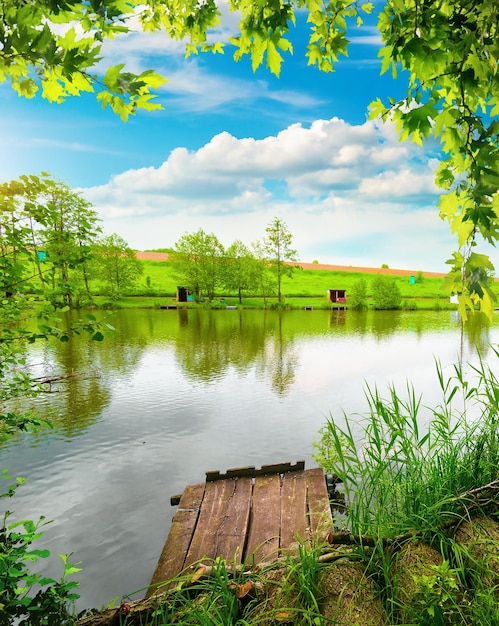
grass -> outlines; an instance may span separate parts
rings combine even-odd
[[[316,459],[326,470],[340,479],[347,504],[347,512],[344,522],[345,530],[357,538],[365,557],[369,556],[369,568],[379,580],[380,591],[385,597],[389,623],[497,625],[499,621],[499,527],[494,520],[498,517],[499,467],[499,383],[492,369],[482,362],[470,367],[467,375],[461,365],[455,365],[452,376],[446,378],[437,362],[436,371],[442,399],[437,407],[426,407],[411,385],[401,393],[391,386],[386,397],[382,397],[378,389],[366,388],[368,412],[361,416],[343,416],[343,425],[331,417],[321,432],[321,439],[316,445]],[[488,534],[478,534],[467,544],[456,540],[460,529],[472,522],[478,516],[484,516],[489,525]],[[414,568],[409,596],[401,586],[402,576],[393,574],[393,557],[404,545],[408,551],[400,563],[401,570]],[[441,561],[428,565],[409,558],[422,543],[443,556]],[[369,536],[372,548],[361,547]],[[485,541],[488,550],[479,552]]]
[[[319,270],[297,268],[292,277],[284,277],[282,284],[283,302],[280,306],[276,297],[268,298],[267,307],[299,309],[308,306],[317,309],[331,309],[331,303],[327,296],[328,289],[345,289],[348,293],[360,279],[365,279],[368,287],[367,306],[372,308],[373,300],[370,286],[376,274],[353,271]],[[112,308],[158,308],[167,304],[176,304],[177,285],[182,284],[182,280],[176,276],[174,264],[168,261],[140,260],[143,270],[142,275],[127,295],[116,302],[111,302],[104,296],[98,295],[93,299],[97,305]],[[450,304],[448,294],[445,289],[443,278],[428,276],[418,271],[415,275],[416,281],[413,285],[409,276],[392,275],[400,291],[403,309],[437,310],[442,309],[456,310],[456,305]],[[264,301],[258,293],[244,293],[241,305],[236,294],[219,287],[213,302],[203,305],[212,308],[234,306],[251,309],[264,309]],[[90,281],[91,291],[97,294],[102,293],[102,287],[98,281]],[[493,291],[499,296],[499,282],[495,281],[492,286]],[[182,305],[191,308],[200,307],[197,303],[190,302]]]
[[[365,278],[369,284],[375,274],[345,271],[298,269],[293,273],[293,278],[284,277],[282,285],[286,297],[306,297],[310,296],[325,297],[328,289],[351,289],[354,283],[361,278]],[[156,261],[142,260],[143,272],[138,289],[143,292],[149,282],[152,289],[160,294],[175,296],[179,280],[175,275],[174,264],[168,261]],[[443,278],[425,277],[423,272],[421,283],[410,284],[409,276],[393,276],[401,292],[402,298],[417,297],[432,299],[447,296],[442,290]],[[222,289],[219,295],[229,295]]]
[[[368,413],[358,419],[344,415],[344,426],[331,417],[323,429],[321,441],[316,444],[316,460],[329,472],[341,479],[348,506],[348,526],[350,531],[359,535],[388,536],[406,532],[410,529],[429,530],[461,514],[464,504],[455,496],[493,481],[498,477],[499,459],[499,384],[493,370],[480,361],[479,367],[470,366],[477,379],[473,385],[467,380],[462,365],[454,365],[453,375],[447,380],[437,362],[437,376],[442,395],[441,405],[427,408],[409,383],[402,394],[390,386],[387,398],[382,397],[378,389],[366,388]]]
[[[344,289],[348,292],[359,279],[364,278],[368,286],[368,306],[372,306],[372,297],[369,292],[369,286],[376,274],[358,272],[302,269],[296,269],[292,278],[284,277],[282,287],[284,302],[281,308],[299,309],[309,305],[315,309],[331,309],[331,303],[326,295],[329,289]],[[167,261],[141,260],[143,271],[142,276],[128,296],[121,299],[115,306],[124,308],[135,307],[158,308],[163,305],[176,303],[176,288],[182,281],[176,277],[173,264]],[[448,295],[444,288],[444,279],[426,276],[422,272],[420,281],[412,285],[408,276],[393,275],[402,296],[402,308],[426,310],[445,309],[454,310],[456,306],[450,304]],[[211,308],[225,308],[225,306],[235,306],[251,309],[261,309],[264,305],[262,297],[257,294],[243,294],[243,300],[241,305],[236,295],[220,287],[213,302],[205,305]],[[277,297],[271,297],[267,303],[268,308],[278,307]],[[202,305],[189,302],[184,305],[194,309]],[[98,298],[97,301],[106,299]]]

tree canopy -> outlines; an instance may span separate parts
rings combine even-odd
[[[132,287],[143,272],[143,266],[137,258],[134,250],[132,250],[124,239],[114,232],[113,234],[102,237],[97,241],[94,247],[94,254],[93,265],[95,269],[95,273],[101,280],[104,284],[106,294],[113,300],[118,300]]]
[[[86,265],[91,255],[91,245],[101,230],[97,213],[83,197],[63,183],[51,179],[45,174],[38,176],[21,176],[20,179],[0,184],[0,290],[7,296],[30,288],[30,279],[37,278],[45,296],[57,308],[74,305],[85,292],[89,298],[88,278]]]
[[[495,0],[385,0],[378,17],[382,71],[407,77],[407,94],[401,101],[376,99],[371,106],[371,116],[395,121],[401,140],[409,139],[421,145],[429,139],[440,143],[441,163],[436,174],[436,184],[443,189],[438,211],[456,236],[459,249],[450,258],[449,291],[460,294],[460,310],[463,315],[478,302],[484,311],[491,314],[494,299],[486,283],[475,278],[494,269],[487,256],[473,252],[480,238],[495,245],[499,235],[498,155],[499,113],[498,59],[499,55],[499,3]],[[187,56],[202,51],[222,52],[225,45],[214,39],[221,15],[216,0],[91,0],[82,3],[70,0],[4,0],[0,6],[0,81],[10,80],[13,88],[22,96],[31,97],[41,88],[44,97],[57,102],[85,91],[95,91],[103,106],[110,105],[124,120],[138,108],[157,109],[153,91],[165,80],[151,70],[135,75],[121,65],[109,67],[102,77],[95,68],[101,57],[103,41],[131,32],[136,25],[144,31],[165,31],[168,36],[184,43]],[[305,15],[310,29],[307,50],[308,63],[324,71],[332,71],[340,56],[348,55],[348,30],[362,25],[365,15],[374,11],[374,3],[339,0],[323,3],[318,0],[286,0],[263,2],[256,0],[226,0],[230,10],[239,14],[239,33],[229,41],[236,61],[249,54],[254,70],[264,63],[272,73],[279,75],[284,56],[293,52],[293,30],[299,13]]]
[[[213,300],[216,286],[222,281],[223,269],[222,260],[224,256],[224,248],[216,236],[212,233],[206,233],[202,228],[193,233],[186,233],[178,240],[169,256],[170,260],[176,264],[176,270],[179,280],[184,280],[198,298],[203,291],[207,295],[209,300]]]

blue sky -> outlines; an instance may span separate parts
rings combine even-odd
[[[324,74],[308,65],[304,54],[307,26],[301,22],[293,34],[294,55],[286,57],[279,80],[263,67],[253,73],[248,59],[235,64],[229,46],[224,55],[203,55],[185,60],[181,46],[160,35],[129,34],[105,45],[106,63],[124,63],[133,71],[154,68],[170,80],[158,92],[163,112],[140,112],[125,124],[88,94],[56,106],[38,98],[29,101],[20,98],[5,85],[0,87],[0,131],[4,147],[0,154],[0,178],[7,181],[25,173],[47,172],[82,192],[92,203],[101,218],[106,233],[118,233],[135,249],[149,249],[172,246],[182,234],[201,228],[216,235],[226,247],[238,238],[248,245],[264,236],[266,227],[276,215],[285,221],[294,237],[293,242],[301,261],[378,267],[384,262],[395,268],[446,271],[446,262],[456,245],[447,225],[438,218],[438,191],[432,182],[436,161],[435,147],[422,148],[410,143],[399,143],[392,125],[367,120],[367,106],[377,97],[403,97],[404,83],[379,74],[378,41],[373,18],[361,28],[351,30],[350,58],[340,61],[336,73]],[[234,32],[237,17],[224,14],[222,37]]]

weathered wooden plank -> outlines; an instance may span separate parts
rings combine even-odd
[[[304,472],[291,472],[283,475],[282,479],[281,498],[281,518],[280,551],[285,554],[297,552],[298,548],[298,540],[304,542],[308,539],[307,522],[307,510],[306,495],[307,489],[305,476]]]
[[[319,542],[325,541],[333,525],[332,515],[326,481],[324,473],[321,468],[316,468],[305,471],[307,487],[307,498],[309,522],[311,531],[313,536],[317,536]]]
[[[226,502],[226,507],[218,522],[216,530],[216,541],[215,555],[220,556],[230,563],[236,560],[239,563],[243,561],[244,548],[249,522],[252,497],[252,490],[253,486],[251,478],[238,478],[234,481],[234,490],[231,496]]]
[[[315,534],[323,542],[333,524],[326,481],[322,468],[304,470],[304,462],[300,461],[293,465],[286,463],[264,466],[257,470],[253,467],[233,468],[222,475],[219,471],[206,473],[213,479],[203,484],[188,486],[180,498],[179,507],[150,585],[173,577],[197,561],[214,559],[219,556],[230,562],[234,560],[259,563],[272,561],[280,555],[296,552],[298,548],[298,541],[308,542]]]
[[[199,560],[204,557],[211,558],[215,558],[215,553],[216,540],[214,534],[216,530],[215,526],[223,498],[226,497],[227,487],[227,481],[213,482],[206,483],[205,495],[197,526],[186,557],[186,563],[189,565]]]
[[[257,471],[255,466],[246,466],[242,467],[228,469],[223,475],[219,470],[212,470],[206,472],[206,481],[208,482],[218,480],[224,480],[228,478],[245,477],[253,477]]]
[[[205,482],[195,485],[187,486],[180,500],[178,509],[173,519],[171,528],[154,572],[147,595],[155,593],[158,583],[172,579],[180,573],[184,567],[185,558],[196,526],[205,490]]]
[[[303,471],[305,466],[305,461],[301,460],[293,464],[288,462],[282,463],[262,465],[260,471],[262,474],[275,473],[283,473],[295,471]]]
[[[294,471],[303,471],[305,466],[305,461],[297,461],[294,465],[289,462],[274,464],[262,465],[260,469],[256,469],[255,466],[248,466],[230,469],[223,473],[218,470],[213,470],[206,472],[206,480],[207,482],[219,480],[224,480],[228,478],[243,477],[253,477],[270,474],[284,473]]]
[[[249,563],[253,557],[255,563],[268,561],[278,557],[281,516],[281,479],[280,474],[271,474],[273,475],[260,476],[256,478],[253,488],[253,500],[247,545],[246,546],[245,561]]]
[[[198,521],[185,562],[187,566],[201,559],[213,559],[219,556],[219,535],[222,528],[227,526],[231,514],[230,503],[237,492],[237,482],[243,479],[226,479],[228,480],[210,482],[206,483],[205,496]],[[246,479],[246,483],[252,479]]]

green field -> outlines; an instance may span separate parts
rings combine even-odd
[[[368,286],[368,305],[371,299],[370,286],[375,274],[350,271],[341,271],[297,269],[291,278],[284,277],[282,286],[286,308],[301,308],[308,306],[326,309],[332,307],[326,295],[329,289],[346,289],[348,305],[348,292],[359,279],[364,278]],[[143,274],[130,294],[119,302],[119,306],[128,307],[158,307],[176,303],[176,286],[183,284],[182,279],[175,276],[173,265],[167,261],[142,260]],[[412,284],[409,276],[393,275],[402,296],[402,307],[406,309],[453,309],[457,306],[450,304],[443,278],[427,277],[423,274],[415,274],[420,281]],[[187,303],[186,306],[193,307],[211,306],[209,308],[223,308],[227,305],[239,305],[237,295],[221,289],[212,303]],[[263,308],[263,299],[257,294],[243,294],[242,308]],[[277,297],[268,299],[268,306],[276,305]],[[499,285],[494,282],[494,292],[499,295]]]

